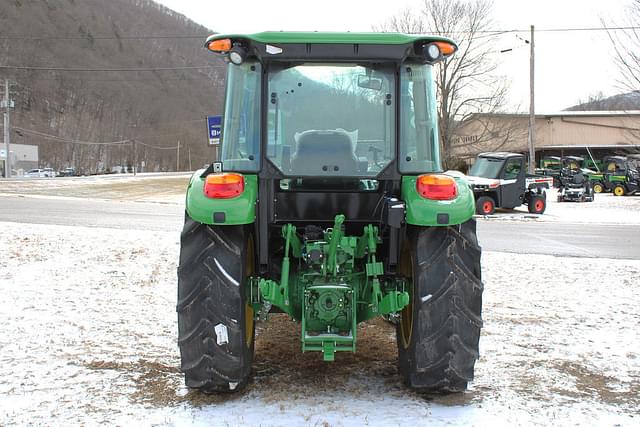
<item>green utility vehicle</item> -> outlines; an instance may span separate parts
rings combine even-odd
[[[623,196],[636,194],[640,186],[640,171],[637,166],[638,158],[633,154],[628,157],[615,156],[611,158],[611,162],[609,165],[609,173],[605,174],[606,183],[615,196]]]
[[[453,41],[442,37],[395,34],[269,32],[250,35],[213,35],[206,40],[206,47],[229,61],[220,160],[193,175],[187,189],[185,226],[181,236],[177,304],[181,366],[187,386],[209,393],[239,390],[249,382],[255,342],[255,321],[267,318],[269,313],[285,313],[300,325],[300,351],[315,352],[327,362],[340,363],[340,352],[356,352],[359,323],[383,315],[398,315],[397,338],[399,369],[407,385],[421,390],[451,392],[464,390],[473,377],[478,351],[483,287],[474,213],[474,196],[463,176],[443,173],[441,168],[433,65],[453,54],[457,48]]]
[[[591,181],[594,192],[598,193],[603,192],[612,192],[616,182],[624,181],[624,177],[626,168],[626,157],[620,156],[607,156],[603,158],[601,173],[590,174],[589,179]]]

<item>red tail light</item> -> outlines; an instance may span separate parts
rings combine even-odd
[[[437,200],[451,200],[457,198],[457,186],[454,178],[446,175],[420,175],[416,182],[416,187],[419,194],[426,199]]]
[[[218,198],[223,199],[236,197],[244,191],[244,178],[242,175],[234,173],[215,173],[207,176],[205,180],[204,189],[204,194],[210,198]]]

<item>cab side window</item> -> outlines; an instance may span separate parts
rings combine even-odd
[[[504,174],[504,179],[508,180],[517,179],[520,173],[521,167],[521,163],[520,159],[509,159],[505,166]]]

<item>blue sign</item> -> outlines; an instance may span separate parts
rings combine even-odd
[[[220,143],[221,136],[222,116],[208,116],[207,119],[208,130],[209,140],[209,145],[219,145]]]

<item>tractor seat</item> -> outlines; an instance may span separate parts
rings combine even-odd
[[[291,160],[291,173],[295,175],[327,176],[336,175],[358,175],[358,162],[349,135],[343,130],[308,130],[298,135],[296,151]]]

